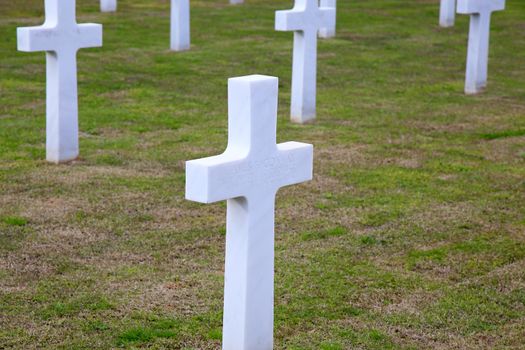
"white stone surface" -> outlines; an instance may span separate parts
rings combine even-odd
[[[182,51],[190,49],[190,4],[189,0],[171,0],[171,39],[170,46],[171,50],[176,51]]]
[[[43,26],[18,28],[17,32],[18,40],[18,50],[27,52],[46,51],[47,67],[46,132],[47,136],[46,140],[47,160],[56,163],[74,160],[79,155],[78,135],[77,66],[76,59],[77,51],[82,48],[102,46],[102,26],[98,24],[77,24],[75,17],[75,0],[45,0],[45,7],[46,18]]]
[[[100,0],[100,5],[102,13],[103,12],[115,12],[117,9],[117,0]]]
[[[186,198],[193,201],[208,203],[227,200],[227,222],[223,346],[223,350],[271,350],[273,345],[274,275],[274,204],[277,191],[281,187],[311,180],[313,168],[313,147],[308,144],[293,142],[276,144],[278,78],[257,75],[229,79],[229,133],[227,149],[222,155],[186,162]]]
[[[230,4],[240,4],[244,3],[244,0],[230,0]]]
[[[332,27],[324,27],[320,28],[319,33],[319,37],[322,38],[332,38],[336,36],[336,15]],[[336,13],[336,4],[337,0],[320,0],[320,7],[323,8],[333,8]]]
[[[456,0],[441,0],[440,7],[440,14],[439,23],[441,27],[450,27],[454,26],[455,21],[456,5]]]
[[[458,0],[457,9],[458,13],[471,15],[470,24],[468,46],[466,75],[465,86],[465,94],[476,94],[483,90],[487,84],[490,26],[492,12],[505,10],[505,0]]]
[[[276,24],[275,29],[281,31],[294,31],[293,65],[292,78],[291,117],[293,122],[304,123],[316,118],[316,110],[317,58],[317,37],[318,33],[321,28],[333,28],[335,25],[335,9],[331,8],[320,8],[318,4],[318,0],[296,0],[294,8],[290,10],[276,12]]]

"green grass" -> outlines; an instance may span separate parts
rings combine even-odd
[[[13,216],[8,216],[2,218],[3,223],[9,226],[24,226],[28,224],[28,223],[27,219],[21,217]]]
[[[503,131],[494,133],[490,133],[482,134],[482,138],[489,140],[493,140],[501,138],[516,137],[525,136],[525,130],[505,130],[507,131]]]
[[[250,74],[267,74],[280,77],[278,142],[293,140],[315,144],[315,181],[281,190],[277,198],[276,239],[275,349],[522,349],[525,342],[525,104],[525,2],[508,0],[506,10],[493,15],[488,89],[482,94],[468,97],[463,94],[468,17],[458,16],[455,28],[438,28],[438,1],[366,0],[339,1],[337,38],[319,41],[318,118],[314,124],[299,126],[289,122],[292,33],[274,32],[274,10],[291,8],[291,0],[247,0],[243,6],[229,6],[227,0],[192,0],[192,50],[179,53],[169,52],[169,1],[121,0],[117,14],[100,14],[97,0],[77,0],[78,21],[104,24],[104,47],[78,52],[80,137],[81,157],[71,164],[57,166],[45,163],[45,54],[16,52],[16,26],[39,25],[43,20],[43,0],[0,1],[0,226],[0,349],[219,349],[221,340],[225,225],[225,203],[204,206],[184,200],[184,161],[221,153],[227,142],[227,78]]]

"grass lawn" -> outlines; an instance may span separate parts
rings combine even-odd
[[[274,31],[274,10],[292,8],[292,0],[246,0],[245,5],[229,6],[227,0],[192,0],[192,50],[184,53],[169,52],[169,0],[120,0],[118,13],[100,14],[97,0],[78,0],[78,22],[104,23],[104,48],[81,50],[78,57],[81,158],[70,164],[57,166],[45,163],[45,54],[16,52],[16,27],[42,24],[43,0],[0,0],[0,349],[219,349],[221,336],[226,203],[205,206],[184,200],[184,161],[222,153],[227,141],[227,78],[256,73],[280,76],[279,141],[301,141],[315,144],[315,181],[281,190],[277,198],[275,349],[524,349],[525,338],[525,1],[507,0],[507,9],[493,16],[488,91],[475,97],[463,95],[468,16],[459,16],[454,28],[438,28],[438,0],[339,0],[337,38],[319,43],[318,120],[302,127],[289,122],[292,33]]]

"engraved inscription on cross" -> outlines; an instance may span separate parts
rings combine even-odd
[[[276,193],[281,187],[311,180],[313,167],[313,147],[308,144],[293,142],[276,144],[278,78],[255,75],[229,79],[229,132],[227,149],[222,155],[186,162],[186,198],[197,202],[208,203],[227,200],[227,223],[225,285],[223,331],[223,349],[254,350],[271,350],[273,345],[274,275],[274,210]]]
[[[492,12],[505,10],[505,0],[458,0],[457,9],[458,13],[471,15],[468,46],[466,75],[465,84],[465,94],[475,94],[481,91],[487,84],[490,26]]]
[[[78,136],[77,66],[76,59],[77,51],[82,48],[102,46],[102,26],[98,24],[77,24],[75,17],[75,0],[45,0],[45,7],[46,20],[42,26],[18,28],[18,50],[27,52],[46,51],[47,70],[46,127],[46,140],[47,160],[56,163],[74,160],[79,155]]]
[[[296,0],[294,8],[290,10],[276,12],[276,18],[275,29],[279,31],[294,31],[292,82],[291,111],[291,120],[302,124],[315,118],[316,112],[317,56],[317,36],[319,31],[324,28],[335,28],[335,8],[325,7],[319,7],[319,0]]]

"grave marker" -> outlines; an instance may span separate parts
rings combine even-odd
[[[46,51],[47,70],[46,125],[46,140],[47,160],[56,163],[73,160],[78,157],[79,152],[78,139],[78,107],[77,84],[77,64],[76,59],[77,51],[82,48],[102,46],[102,26],[98,24],[77,24],[75,17],[75,0],[45,0],[45,11],[46,19],[42,26],[17,28],[18,44],[18,50],[27,52]]]
[[[332,27],[324,27],[320,28],[319,33],[319,37],[324,38],[332,38],[336,36],[336,20],[334,20],[333,25]],[[336,13],[336,4],[337,0],[321,0],[320,3],[320,7],[323,8],[333,8]]]
[[[293,60],[292,81],[291,114],[292,121],[302,123],[315,119],[316,111],[317,50],[317,37],[318,33],[321,28],[333,28],[335,25],[335,8],[320,8],[318,4],[318,0],[296,0],[294,8],[290,10],[276,12],[276,30],[283,31],[294,31]]]
[[[189,0],[171,0],[171,39],[170,46],[171,50],[176,51],[182,51],[190,49],[190,5]]]
[[[505,0],[458,0],[458,13],[471,15],[470,24],[468,46],[466,75],[465,86],[465,94],[476,94],[486,87],[487,83],[488,60],[489,50],[490,25],[492,12],[504,10],[505,6]]]
[[[441,0],[440,5],[440,16],[439,23],[441,27],[449,27],[453,26],[455,22],[456,4],[456,0]]]
[[[276,144],[278,78],[256,75],[229,79],[229,102],[228,145],[223,155],[186,162],[186,198],[193,201],[208,203],[227,200],[227,220],[225,286],[223,327],[223,350],[271,350],[273,345],[274,275],[274,210],[276,193],[281,187],[311,180],[313,164],[313,147],[308,144],[293,142]]]
[[[100,3],[101,11],[104,12],[115,12],[117,9],[117,0],[101,0]]]

